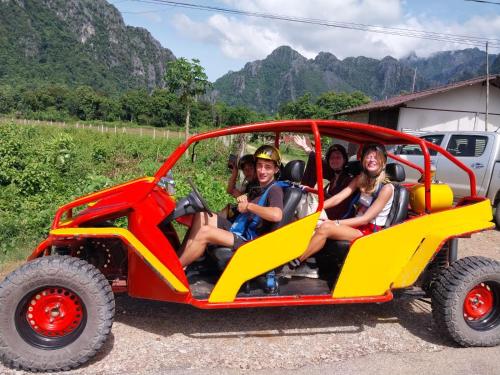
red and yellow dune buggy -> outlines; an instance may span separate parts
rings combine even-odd
[[[416,137],[385,128],[359,123],[324,120],[295,120],[244,125],[195,135],[177,148],[153,177],[142,178],[82,197],[58,209],[48,236],[29,257],[28,262],[6,277],[0,285],[0,359],[9,366],[31,370],[57,370],[74,368],[88,361],[101,347],[110,333],[115,309],[113,293],[126,293],[132,297],[188,304],[204,309],[386,302],[398,296],[430,297],[436,325],[461,346],[492,346],[500,343],[500,262],[482,257],[457,258],[456,239],[493,228],[491,205],[487,199],[476,195],[475,177],[472,171],[440,147]],[[190,146],[208,139],[246,133],[273,135],[276,147],[285,134],[307,134],[314,139],[317,188],[308,193],[318,195],[318,211],[299,220],[294,216],[304,191],[297,183],[302,176],[304,161],[292,160],[282,170],[280,179],[290,181],[290,186],[284,190],[283,220],[271,232],[243,245],[233,254],[229,249],[212,248],[198,265],[200,271],[196,280],[188,278],[179,261],[178,254],[181,244],[178,234],[179,223],[189,228],[194,212],[211,211],[195,187],[187,197],[175,200],[169,192],[173,177],[170,171]],[[376,142],[388,145],[414,144],[421,148],[425,162],[423,168],[389,153],[392,159],[416,169],[422,174],[421,184],[405,184],[404,168],[398,163],[387,164],[387,173],[395,184],[394,203],[385,229],[350,242],[330,241],[316,258],[320,277],[316,279],[293,278],[281,280],[277,293],[268,293],[257,285],[256,280],[302,254],[309,242],[318,220],[325,199],[322,162],[322,142],[331,137],[359,145]],[[445,183],[432,183],[430,152],[440,152],[469,175],[471,195],[454,204],[451,191]],[[114,225],[115,220],[127,218],[127,228]]]

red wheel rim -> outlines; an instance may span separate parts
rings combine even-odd
[[[57,287],[59,288],[47,288],[40,291],[33,295],[29,301],[26,313],[26,318],[29,324],[34,331],[41,335],[49,337],[61,337],[73,332],[80,324],[83,318],[82,305],[80,298],[72,292],[66,289]]]
[[[464,318],[469,321],[478,320],[482,319],[490,314],[493,309],[494,303],[494,296],[492,291],[490,287],[485,283],[481,283],[473,288],[466,296],[464,302]]]

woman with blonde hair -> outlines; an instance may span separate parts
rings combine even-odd
[[[297,268],[305,260],[323,248],[327,239],[351,241],[362,236],[381,230],[385,226],[392,204],[394,193],[394,187],[385,176],[385,168],[387,161],[387,153],[385,147],[380,144],[368,144],[363,147],[361,158],[362,172],[345,188],[337,194],[326,200],[324,204],[325,209],[336,206],[353,194],[358,189],[360,193],[356,205],[356,212],[354,217],[340,220],[325,220],[315,232],[305,252],[298,258],[290,262],[290,268]]]

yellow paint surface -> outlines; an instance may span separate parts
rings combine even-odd
[[[333,293],[333,298],[363,297],[384,295],[389,289],[406,287],[412,285],[428,263],[441,242],[450,237],[493,227],[491,205],[489,199],[477,203],[445,211],[424,215],[409,221],[367,236],[360,238],[353,243],[345,262]]]
[[[57,229],[50,231],[50,235],[61,236],[98,236],[111,235],[124,238],[133,248],[146,262],[150,267],[160,275],[172,288],[178,292],[185,293],[189,291],[165,265],[130,232],[127,229],[111,227],[109,228],[75,228]]]
[[[240,288],[243,283],[278,267],[291,260],[300,256],[305,250],[312,236],[313,231],[319,218],[319,213],[315,213],[300,220],[296,221],[277,230],[260,237],[244,245],[237,250],[219,280],[212,292],[209,298],[209,302],[215,303],[224,302],[230,302],[234,300]]]

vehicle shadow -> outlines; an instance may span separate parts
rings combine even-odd
[[[166,337],[179,333],[195,339],[249,337],[269,337],[348,334],[359,334],[369,327],[376,327],[381,324],[399,324],[413,335],[429,343],[446,346],[452,345],[437,332],[432,322],[430,305],[414,300],[398,300],[382,304],[334,305],[310,306],[278,307],[214,310],[201,310],[188,305],[165,303],[131,298],[127,296],[118,296],[116,300],[116,314],[115,321],[152,333]]]
[[[430,303],[430,299],[403,299],[396,299],[388,303],[387,306],[391,313],[397,318],[397,322],[411,334],[431,344],[449,347],[458,347],[458,345],[450,339],[445,336],[439,331],[434,322],[432,316],[432,311]]]

